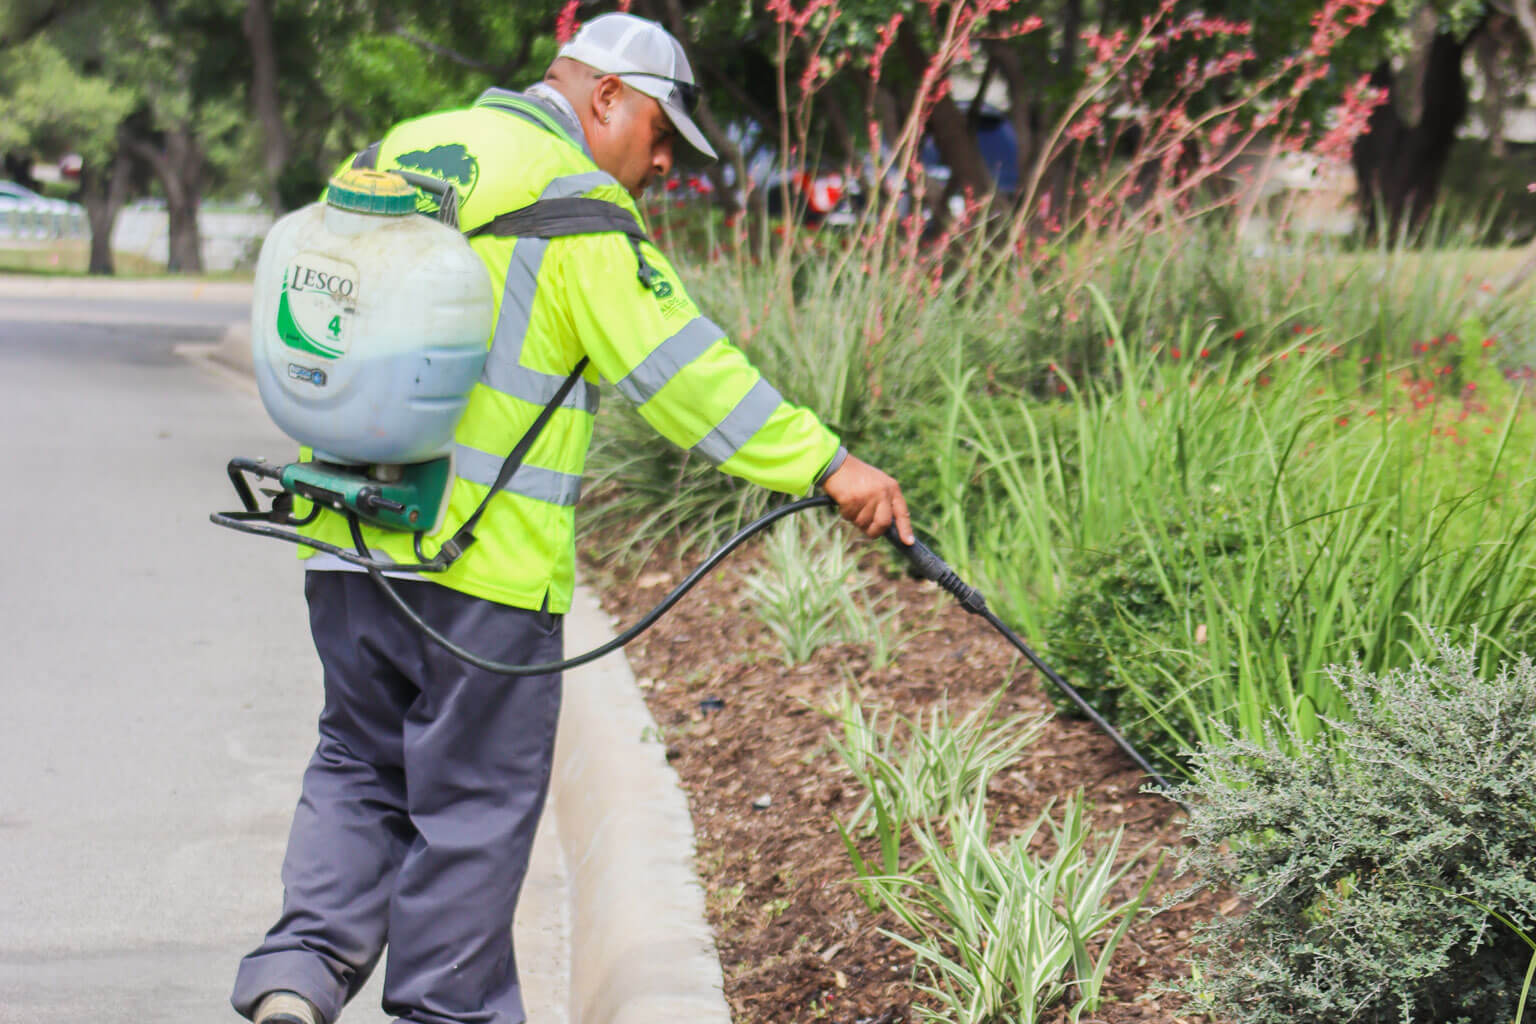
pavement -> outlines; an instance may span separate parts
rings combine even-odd
[[[275,919],[282,898],[277,870],[321,698],[294,558],[281,548],[210,527],[206,513],[234,504],[222,466],[232,454],[281,456],[293,446],[268,422],[240,357],[249,285],[0,277],[0,430],[12,441],[0,527],[11,542],[0,584],[0,688],[9,712],[0,721],[0,895],[0,1023],[237,1020],[226,1000],[236,961]],[[618,654],[567,674],[553,787],[515,929],[531,1024],[729,1024],[719,965],[693,866],[693,833],[686,802],[625,660]],[[582,588],[566,625],[568,652],[584,651],[611,637],[611,622]],[[378,1005],[382,968],[340,1019],[358,1024],[388,1020]]]

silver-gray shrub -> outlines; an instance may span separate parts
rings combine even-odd
[[[1215,920],[1206,928],[1209,951],[1197,958],[1192,987],[1220,1018],[1233,1024],[1411,1024],[1505,1024],[1514,1019],[1530,952],[1519,934],[1488,912],[1494,910],[1527,934],[1536,926],[1536,666],[1527,655],[1487,677],[1477,674],[1475,651],[1438,641],[1434,658],[1379,677],[1355,668],[1334,670],[1334,679],[1350,705],[1353,720],[1330,724],[1323,741],[1306,744],[1291,736],[1291,754],[1245,742],[1201,749],[1183,798],[1193,805],[1189,831],[1196,844],[1185,866],[1210,883],[1236,889],[1250,909],[1240,916]]]

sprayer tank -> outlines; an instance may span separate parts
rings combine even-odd
[[[319,458],[350,463],[415,463],[448,453],[471,388],[481,375],[493,320],[493,290],[485,265],[456,230],[414,212],[415,190],[395,175],[353,171],[333,182],[326,201],[309,205],[278,220],[267,236],[258,259],[252,308],[253,363],[260,395],[272,419],[294,440],[314,447]]]

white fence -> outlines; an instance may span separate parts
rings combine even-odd
[[[271,214],[259,211],[226,211],[203,209],[199,214],[198,220],[204,269],[208,271],[225,271],[254,265],[261,241],[273,222]],[[164,210],[142,206],[127,208],[119,215],[112,234],[112,247],[115,252],[135,254],[162,264],[168,257],[168,217]]]
[[[261,243],[274,218],[262,211],[203,209],[198,218],[204,269],[211,271],[224,271],[253,266]],[[83,206],[53,199],[39,202],[0,199],[0,241],[33,244],[64,240],[89,240],[90,228]],[[164,209],[147,203],[129,206],[119,214],[112,233],[111,246],[115,252],[140,256],[153,262],[164,263],[168,257],[168,216]]]
[[[42,201],[38,202],[0,198],[0,239],[39,240],[89,238],[89,226],[83,208],[75,204],[59,201]]]

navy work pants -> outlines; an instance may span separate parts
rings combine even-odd
[[[265,992],[282,989],[303,994],[331,1022],[364,984],[387,944],[390,950],[384,985],[384,1009],[399,1020],[425,1024],[517,1024],[525,1019],[512,944],[511,923],[548,787],[560,697],[559,675],[508,679],[462,663],[412,628],[363,572],[311,571],[305,584],[313,635],[324,671],[325,700],[317,748],[305,773],[282,870],[284,897],[281,919],[240,966],[231,1003],[248,1018]],[[563,647],[561,617],[494,604],[424,581],[391,581],[417,614],[458,644],[494,660],[524,664],[558,661]]]

